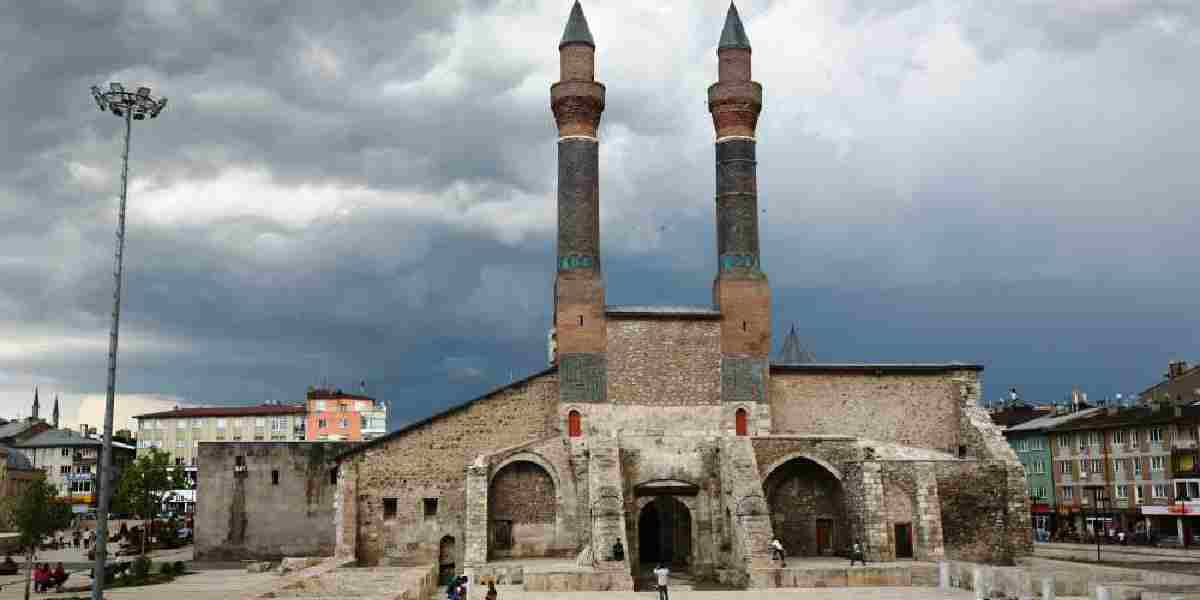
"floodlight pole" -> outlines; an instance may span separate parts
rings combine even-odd
[[[107,93],[96,87],[91,88],[99,109],[124,118],[125,126],[120,200],[116,236],[113,307],[109,345],[105,411],[101,461],[97,476],[97,489],[98,499],[95,555],[91,600],[102,600],[106,571],[105,567],[108,532],[108,517],[115,480],[112,471],[112,446],[119,325],[123,272],[123,260],[128,182],[128,168],[132,123],[133,119],[143,120],[148,115],[154,119],[165,106],[166,99],[156,102],[151,99],[149,88],[139,88],[137,93],[125,92],[123,86],[113,83]]]

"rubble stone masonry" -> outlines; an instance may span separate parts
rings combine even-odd
[[[720,403],[720,379],[721,361],[719,340],[720,332],[719,322],[711,319],[610,318],[608,325],[608,399],[614,403],[665,406],[716,405]]]

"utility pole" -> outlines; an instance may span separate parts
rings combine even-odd
[[[112,444],[118,340],[123,268],[126,208],[128,185],[128,168],[132,120],[154,119],[165,107],[168,99],[153,100],[148,87],[140,87],[134,92],[126,91],[121,83],[111,82],[109,91],[103,91],[97,85],[90,88],[99,109],[124,119],[125,129],[120,200],[117,225],[114,276],[115,287],[109,345],[105,411],[101,461],[97,481],[98,505],[93,585],[91,596],[92,600],[102,600],[106,572],[105,568],[109,510],[112,493]]]

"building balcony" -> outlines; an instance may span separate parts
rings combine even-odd
[[[1190,450],[1194,451],[1200,448],[1200,442],[1194,439],[1176,437],[1172,441],[1172,446],[1173,450]]]

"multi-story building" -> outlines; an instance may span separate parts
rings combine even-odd
[[[19,496],[30,482],[44,477],[44,472],[33,467],[31,462],[22,451],[0,445],[0,502],[9,497]]]
[[[172,410],[136,416],[138,424],[138,453],[145,453],[155,449],[168,453],[173,464],[184,469],[191,483],[188,489],[175,490],[165,509],[180,513],[194,512],[198,447],[201,442],[246,441],[301,441],[305,439],[306,411],[304,405],[274,404],[249,406],[177,407]]]
[[[1173,466],[1195,465],[1182,457],[1194,453],[1194,445],[1186,442],[1196,437],[1195,424],[1200,414],[1200,406],[1181,407],[1153,401],[1149,405],[1127,408],[1107,407],[1085,418],[1076,419],[1054,427],[1049,433],[1054,449],[1054,474],[1060,514],[1071,514],[1076,526],[1089,531],[1120,529],[1130,532],[1145,531],[1169,542],[1189,544],[1193,527],[1187,515],[1194,511],[1200,514],[1200,505],[1187,502],[1188,478],[1180,479],[1185,495],[1178,494]]]
[[[65,429],[49,429],[13,446],[28,458],[33,468],[44,471],[47,481],[58,488],[60,496],[77,506],[90,506],[96,503],[97,482],[102,445],[101,438]],[[117,482],[124,467],[133,460],[136,448],[113,440],[113,472],[109,480]]]
[[[310,388],[307,393],[308,425],[308,441],[367,441],[381,436],[387,432],[387,407],[385,403],[365,395],[346,393],[339,389],[317,388]]]
[[[1164,376],[1164,380],[1144,390],[1138,395],[1144,403],[1155,402],[1167,403],[1178,406],[1184,406],[1200,402],[1200,366],[1190,365],[1184,361],[1171,361]]]
[[[1087,409],[1082,411],[1047,415],[1040,411],[1041,416],[1003,428],[1004,434],[1025,468],[1027,487],[1030,497],[1031,523],[1038,538],[1044,540],[1055,533],[1059,527],[1056,503],[1056,486],[1054,474],[1054,446],[1047,432],[1051,429],[1072,420],[1093,414],[1098,409]]]

